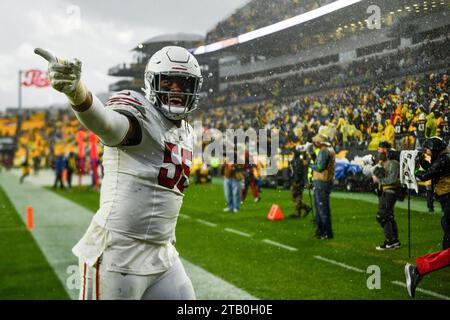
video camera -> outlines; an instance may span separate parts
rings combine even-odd
[[[375,176],[379,179],[380,179],[384,178],[385,174],[385,170],[383,166],[381,165],[376,165],[373,169],[372,173],[373,173],[374,177]]]
[[[398,151],[394,149],[390,149],[388,152],[387,157],[388,160],[393,160],[400,161],[400,151]]]
[[[306,144],[300,145],[295,147],[294,152],[299,154],[302,158],[303,159],[308,158],[313,160],[314,161],[316,156],[314,152],[314,146],[312,143],[308,142]]]

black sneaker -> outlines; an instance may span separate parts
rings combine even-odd
[[[407,264],[405,265],[405,267],[406,287],[409,295],[414,299],[415,295],[416,288],[421,279],[421,278],[415,265]]]
[[[376,250],[382,251],[389,250],[393,250],[397,249],[401,247],[401,243],[397,240],[393,241],[389,241],[385,240],[385,242],[381,245],[376,247]]]
[[[300,214],[296,213],[292,214],[289,216],[292,218],[300,218],[301,217]]]

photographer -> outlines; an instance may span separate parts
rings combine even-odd
[[[427,139],[424,145],[424,154],[420,157],[419,162],[420,166],[426,171],[419,171],[416,175],[416,179],[419,181],[426,181],[431,179],[434,187],[434,192],[437,199],[441,204],[443,213],[441,224],[444,232],[443,243],[443,249],[446,249],[450,247],[450,151],[447,147],[446,143],[440,137],[432,137]],[[425,156],[431,157],[431,163],[425,160]]]
[[[335,172],[335,152],[325,135],[319,134],[312,138],[314,146],[320,150],[315,160],[314,164],[309,166],[313,171],[314,199],[314,206],[316,210],[315,222],[317,227],[316,232],[316,237],[323,240],[332,239],[333,235],[331,219],[330,196],[334,180]]]
[[[398,192],[401,188],[399,176],[400,170],[400,164],[391,150],[391,144],[386,141],[381,141],[378,148],[379,164],[374,168],[372,177],[373,181],[379,185],[379,208],[376,218],[383,229],[385,236],[385,240],[383,244],[375,248],[378,250],[392,250],[400,248],[401,244],[398,238],[398,230],[396,221],[394,215],[394,207],[397,200]]]
[[[416,288],[424,276],[432,272],[450,266],[450,151],[445,141],[438,137],[431,137],[424,142],[424,153],[420,154],[418,161],[420,166],[425,170],[417,172],[415,176],[418,181],[426,181],[431,179],[435,195],[442,207],[443,215],[441,223],[444,233],[442,245],[444,250],[424,255],[416,258],[416,264],[414,265],[407,263],[405,267],[406,285],[408,293],[411,297],[415,297]],[[431,163],[426,160],[426,157],[431,157]]]
[[[307,204],[303,203],[303,197],[302,197],[304,189],[307,183],[308,168],[309,158],[306,152],[302,152],[299,148],[295,148],[293,158],[290,163],[292,196],[293,200],[295,204],[295,213],[291,214],[290,217],[295,218],[301,218],[301,210],[304,210],[304,214],[303,217],[305,217],[309,214],[312,209]]]

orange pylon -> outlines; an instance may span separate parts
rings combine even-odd
[[[33,208],[30,204],[30,206],[27,206],[26,211],[26,225],[27,229],[31,231],[34,227],[34,219],[33,212]]]
[[[272,221],[277,220],[284,220],[284,217],[281,210],[279,206],[275,204],[273,204],[268,214],[267,219]]]

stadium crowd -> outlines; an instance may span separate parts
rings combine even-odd
[[[252,0],[226,19],[217,24],[217,26],[206,35],[206,43],[211,43],[242,34],[286,19],[297,15],[317,8],[332,2],[332,0],[309,0],[305,1],[295,0],[282,0],[276,1]]]
[[[265,128],[279,132],[281,153],[290,153],[293,147],[310,141],[315,134],[322,133],[329,137],[337,151],[347,148],[356,148],[362,150],[375,150],[380,140],[386,140],[398,149],[413,149],[418,139],[429,137],[436,135],[441,136],[448,142],[449,99],[448,95],[449,71],[439,73],[423,74],[402,80],[380,81],[369,84],[333,90],[322,95],[307,95],[300,97],[286,97],[237,106],[203,109],[198,116],[204,127],[222,130],[242,128],[246,130],[251,127],[256,129]],[[23,131],[19,141],[16,163],[23,164],[25,155],[30,166],[39,167],[51,167],[55,157],[72,152],[78,153],[75,134],[80,128],[77,122],[68,111],[61,111],[56,114],[41,112],[29,114],[23,123]],[[10,127],[8,122],[3,121],[0,130],[6,136]],[[85,155],[89,158],[89,146],[87,142]],[[421,122],[425,130],[418,130]],[[10,120],[14,117],[3,117]]]
[[[382,83],[386,79],[408,75],[412,75],[430,70],[442,68],[446,64],[448,46],[450,45],[450,35],[436,41],[427,41],[413,48],[401,48],[393,51],[386,55],[367,56],[349,63],[339,63],[333,62],[322,65],[315,65],[313,60],[290,68],[289,72],[277,76],[277,70],[269,71],[259,78],[257,74],[248,74],[252,80],[242,81],[236,84],[230,83],[225,90],[205,100],[203,105],[227,105],[239,103],[248,103],[288,96],[292,96],[330,89],[346,87],[357,84],[366,83]],[[300,68],[301,72],[293,73]]]
[[[94,175],[93,169],[96,165],[100,165],[100,175],[101,173],[101,157],[102,153],[101,146],[99,152],[100,158],[92,160],[91,152],[91,145],[89,141],[89,135],[83,129],[70,110],[61,109],[57,110],[35,111],[27,110],[24,113],[21,126],[21,133],[18,138],[17,149],[15,157],[12,162],[8,157],[2,157],[2,165],[7,168],[14,166],[21,168],[22,172],[20,181],[23,182],[31,173],[38,175],[41,168],[50,168],[54,170],[55,174],[55,181],[54,186],[71,189],[72,174],[89,174]],[[0,137],[14,137],[17,125],[17,115],[4,113],[0,121]],[[81,159],[77,135],[78,131],[82,133],[84,146]],[[93,175],[93,186],[97,185]]]
[[[448,92],[449,72],[443,72],[415,76],[408,79],[386,82],[382,80],[369,84],[334,90],[322,95],[306,95],[299,98],[283,98],[276,100],[269,100],[255,104],[250,104],[225,108],[209,109],[200,116],[204,126],[224,130],[228,128],[261,128],[265,126],[270,129],[280,130],[280,145],[282,150],[288,151],[294,146],[309,141],[318,133],[323,133],[330,138],[338,149],[346,148],[351,146],[374,150],[380,140],[386,140],[399,149],[414,149],[415,139],[420,137],[419,118],[426,117],[424,137],[443,136],[448,142],[449,136],[448,130],[449,102]]]

